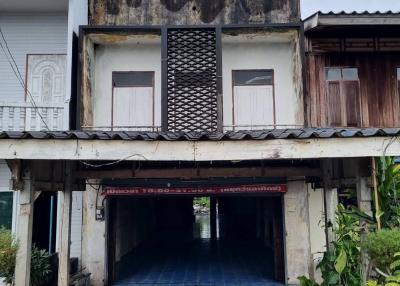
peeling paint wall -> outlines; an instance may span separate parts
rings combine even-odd
[[[256,23],[279,23],[298,22],[300,19],[299,0],[159,0],[90,0],[89,12],[90,25],[160,25],[165,24],[186,25],[209,24],[233,24]]]
[[[92,106],[92,91],[94,90],[93,86],[94,82],[93,78],[94,70],[94,54],[95,56],[94,43],[88,38],[90,37],[85,37],[83,43],[83,51],[81,55],[80,54],[81,59],[80,60],[82,64],[81,84],[80,87],[82,95],[80,99],[80,122],[81,126],[85,126],[92,125],[93,121]]]
[[[298,277],[303,275],[308,276],[312,275],[312,262],[310,237],[309,214],[309,207],[307,185],[304,181],[298,180],[300,181],[289,181],[287,187],[287,192],[284,197],[285,219],[286,243],[286,267],[288,283],[298,285]]]

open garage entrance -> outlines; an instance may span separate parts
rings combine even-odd
[[[233,194],[188,194],[180,195],[163,194],[134,196],[136,195],[111,196],[107,198],[108,211],[107,220],[108,275],[110,284],[115,285],[279,285],[285,278],[282,206],[282,195],[277,193],[263,194],[245,194],[240,192]]]

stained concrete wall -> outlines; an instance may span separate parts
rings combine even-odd
[[[287,192],[284,197],[285,218],[286,246],[286,268],[288,284],[299,284],[297,277],[305,275],[309,277],[312,272],[311,243],[310,242],[309,214],[309,207],[307,185],[305,181],[299,180],[294,181],[290,181],[287,186]]]
[[[106,259],[105,250],[105,221],[96,221],[96,204],[100,204],[103,198],[99,193],[98,202],[96,202],[97,192],[94,187],[87,185],[86,190],[83,194],[83,212],[82,235],[82,268],[91,273],[91,286],[99,286],[104,285],[105,273],[105,263]],[[92,181],[89,183],[93,184],[98,183],[97,181]]]
[[[326,251],[326,243],[324,211],[324,196],[323,189],[312,189],[310,185],[308,185],[309,214],[310,232],[311,253],[312,257],[313,269],[313,273],[314,279],[321,283],[321,274],[319,269],[316,268],[323,256],[323,252]]]
[[[160,0],[89,0],[89,6],[90,24],[95,25],[107,24],[112,25],[127,25],[131,24],[140,25],[150,25],[165,24],[176,25],[183,24],[187,25],[206,24],[220,24],[224,23],[231,24],[256,23],[277,23],[298,22],[300,18],[299,0]]]

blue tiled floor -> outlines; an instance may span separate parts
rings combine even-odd
[[[204,286],[219,285],[223,286],[234,285],[245,285],[254,286],[262,285],[272,286],[283,285],[273,281],[272,253],[255,242],[229,243],[216,242],[212,243],[207,239],[196,239],[198,240],[167,242],[147,245],[135,253],[124,257],[120,265],[119,278],[114,286],[133,285],[143,285]]]

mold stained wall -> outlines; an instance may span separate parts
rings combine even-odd
[[[125,0],[89,0],[89,12],[90,24],[95,25],[183,25],[216,24],[277,23],[300,22],[300,0]]]
[[[304,124],[304,113],[302,99],[301,64],[297,41],[297,31],[281,33],[247,34],[236,36],[223,34],[222,45],[223,81],[223,96],[224,126],[233,126],[232,104],[233,100],[232,79],[232,70],[255,69],[272,69],[274,72],[274,84],[276,119],[276,124],[286,126],[295,126]]]
[[[94,64],[94,72],[92,81],[94,90],[92,93],[93,119],[93,126],[111,126],[112,108],[112,71],[155,71],[154,80],[154,117],[155,126],[161,126],[161,38],[158,36],[146,35],[148,36],[139,36],[131,38],[129,42],[118,44],[106,44],[96,45],[95,49]]]

